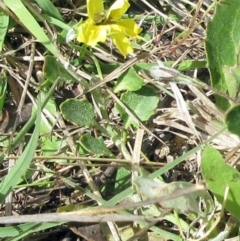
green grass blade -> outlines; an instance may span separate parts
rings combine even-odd
[[[0,74],[0,115],[2,115],[2,113],[4,106],[6,97],[7,87],[7,79],[6,74],[7,73],[3,72],[1,73]]]
[[[38,105],[37,115],[35,128],[33,133],[25,149],[18,160],[17,160],[15,164],[10,171],[5,177],[2,182],[0,186],[0,203],[2,203],[8,194],[18,183],[21,177],[23,176],[30,165],[33,157],[35,153],[35,150],[38,144],[39,132],[41,120],[41,105]]]
[[[29,234],[40,231],[57,226],[58,226],[63,223],[55,223],[51,222],[53,223],[40,223],[38,224],[34,223],[30,223],[22,224],[15,226],[4,227],[0,227],[0,238],[15,237],[9,240],[11,240],[11,241],[20,239],[27,236]]]
[[[0,53],[2,50],[5,38],[8,28],[9,20],[9,16],[0,9]]]
[[[33,125],[36,119],[36,118],[37,112],[33,113],[31,117],[27,122],[22,128],[19,132],[17,136],[16,136],[14,140],[11,144],[10,151],[11,151],[20,143],[22,139],[25,135],[30,129]],[[47,94],[46,93],[46,97],[43,101],[41,106],[41,110],[42,110],[48,101],[51,97],[54,91],[55,90],[58,83],[58,80],[56,80],[52,85]],[[4,158],[4,154],[0,155],[0,163],[3,162]]]
[[[58,10],[53,4],[50,0],[35,0],[41,8],[46,14],[59,20],[63,22],[64,22],[64,21],[61,15]]]
[[[62,29],[68,31],[71,29],[72,29],[72,27],[61,21],[55,18],[45,14],[40,15],[49,23],[53,24],[53,25],[57,26]]]
[[[33,113],[31,117],[28,121],[22,128],[19,132],[18,134],[11,145],[11,150],[13,150],[20,142],[25,135],[30,129],[33,125],[36,119],[37,112]],[[56,87],[59,82],[57,81],[55,81],[52,85],[47,94],[46,93],[46,98],[42,101],[41,110],[44,108],[48,101],[51,97],[53,93],[56,88]]]
[[[6,5],[19,19],[29,32],[40,42],[55,56],[58,56],[58,51],[57,49],[45,33],[38,23],[34,17],[28,10],[21,1],[22,0],[13,0],[15,1],[9,0],[3,0]]]

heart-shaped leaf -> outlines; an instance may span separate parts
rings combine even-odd
[[[159,100],[159,99],[156,92],[152,87],[148,86],[143,86],[140,90],[133,92],[129,91],[123,94],[122,93],[121,99],[124,104],[131,110],[134,115],[138,117],[140,121],[147,121],[153,115],[155,110],[157,107]],[[124,121],[125,127],[126,128],[127,128],[131,125],[135,126],[136,128],[138,127],[138,123],[131,117],[117,104],[116,103],[116,107],[120,114],[123,121]]]
[[[136,70],[132,67],[125,72],[125,73],[121,75],[118,79],[117,85],[115,86],[114,91],[116,93],[122,91],[122,90],[135,91],[139,90],[142,87],[143,83],[143,79],[137,74]]]
[[[81,136],[80,140],[79,140],[81,145],[88,151],[93,154],[97,155],[98,156],[113,156],[113,155],[110,151],[105,145],[102,137],[96,138],[95,138],[89,134],[85,134]]]
[[[95,115],[93,107],[88,101],[84,100],[69,99],[65,101],[60,105],[60,109],[65,119],[74,124],[78,126],[82,126],[89,127],[93,125]]]
[[[138,177],[135,181],[135,185],[138,193],[148,198],[153,198],[160,197],[166,195],[170,195],[177,191],[186,189],[194,186],[195,185],[190,183],[184,182],[174,182],[170,183],[158,182],[152,180],[152,179],[144,177]],[[201,216],[201,211],[199,210],[197,196],[206,196],[204,192],[200,192],[189,193],[177,198],[162,202],[160,204],[162,207],[175,210],[179,213],[185,213],[183,214],[192,213],[199,213]]]
[[[225,192],[227,187],[229,187],[229,191],[226,202],[225,207],[229,212],[238,218],[240,218],[240,194],[239,190],[240,184],[240,175],[239,171],[230,166],[226,164],[224,160],[218,151],[210,146],[206,146],[204,149],[202,154],[201,171],[207,186],[210,191],[214,194],[218,201],[218,202],[223,203],[224,197]]]

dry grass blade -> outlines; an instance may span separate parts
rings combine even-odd
[[[113,207],[103,208],[99,207],[94,209],[89,209],[78,211],[66,213],[45,214],[33,215],[23,215],[16,217],[0,217],[0,223],[12,223],[35,222],[53,222],[58,221],[65,222],[69,221],[82,222],[104,222],[115,221],[119,222],[134,221],[134,217],[136,221],[144,220],[148,220],[150,221],[161,220],[163,217],[157,218],[153,218],[149,219],[149,217],[132,215],[129,214],[124,217],[123,215],[101,215],[104,214],[120,211],[122,210],[136,208],[142,206],[149,205],[169,200],[188,194],[205,190],[205,186],[199,184],[192,187],[180,190],[174,193],[156,198],[151,199],[135,203],[130,203],[117,205]]]

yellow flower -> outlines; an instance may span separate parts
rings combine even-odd
[[[130,19],[121,19],[121,16],[126,12],[130,5],[127,0],[116,0],[112,5],[109,10],[105,11],[102,0],[87,0],[87,9],[89,18],[82,24],[78,27],[77,32],[77,40],[91,47],[95,47],[98,42],[105,42],[108,36],[111,38],[118,49],[124,56],[129,53],[133,52],[130,41],[128,37],[135,38],[139,38],[138,34],[143,30],[138,27],[134,20]]]

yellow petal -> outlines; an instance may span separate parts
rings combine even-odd
[[[94,47],[95,47],[98,42],[105,42],[107,37],[107,26],[101,25],[94,25],[91,20],[88,19],[88,20],[79,26],[77,32],[77,41],[84,43],[89,46]]]
[[[134,38],[138,36],[138,35],[142,30],[142,28],[139,28],[135,21],[131,19],[124,19],[119,21],[118,20],[117,25],[119,25],[122,29],[122,31],[124,31],[126,35],[131,37]]]
[[[129,2],[127,1],[129,0],[116,0],[112,5],[107,12],[106,17],[107,19],[117,21],[115,20],[119,20],[121,17],[127,10],[130,6]]]
[[[133,19],[123,19],[119,21],[118,20],[117,25],[119,25],[122,29],[122,31],[124,31],[126,35],[127,35],[133,38],[137,37],[138,34],[142,32],[142,28],[139,28],[138,26]]]
[[[89,18],[90,18],[93,22],[98,23],[97,20],[99,17],[100,16],[104,13],[104,8],[103,1],[101,0],[87,0],[87,9]]]
[[[131,44],[129,40],[124,34],[123,32],[117,32],[115,31],[110,37],[112,38],[114,43],[118,49],[121,54],[125,57],[126,57],[126,55],[133,52],[133,47],[132,49]]]

